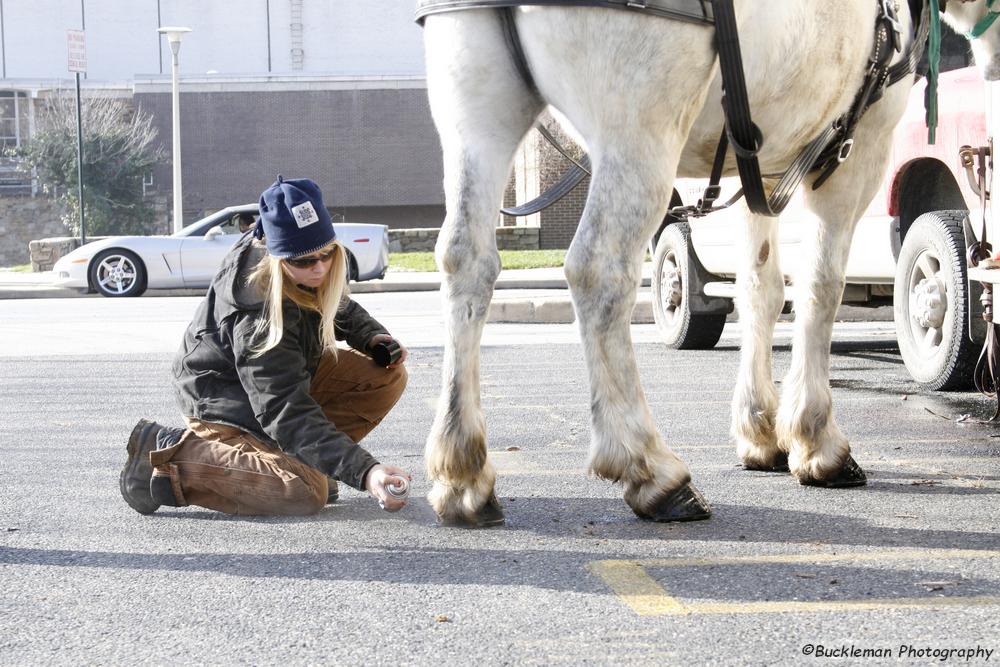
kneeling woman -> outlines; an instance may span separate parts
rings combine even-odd
[[[301,515],[315,513],[336,496],[336,479],[374,496],[388,510],[398,510],[405,502],[387,493],[386,485],[410,475],[401,468],[382,465],[357,443],[380,422],[398,400],[406,384],[405,349],[389,367],[378,367],[367,354],[377,343],[395,343],[383,327],[345,294],[347,264],[317,184],[307,179],[287,180],[279,179],[261,195],[259,225],[236,244],[224,261],[187,331],[173,366],[175,392],[188,428],[175,430],[144,420],[135,427],[127,447],[128,460],[119,478],[124,500],[139,513],[151,513],[161,506],[196,505],[232,514],[255,515]],[[345,340],[352,350],[337,350],[337,339]]]

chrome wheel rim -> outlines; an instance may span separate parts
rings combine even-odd
[[[911,271],[908,288],[908,300],[909,310],[908,325],[917,350],[920,356],[925,358],[932,357],[940,351],[945,338],[945,329],[954,295],[949,294],[949,277],[939,258],[928,249],[918,255]]]
[[[103,259],[97,267],[96,276],[99,286],[107,293],[118,295],[126,294],[134,285],[137,279],[137,270],[133,260],[123,255],[109,255]]]
[[[664,317],[664,325],[673,326],[678,316],[678,311],[682,305],[683,295],[683,287],[680,268],[675,251],[668,251],[664,256],[661,266],[659,283],[660,287],[660,309]]]

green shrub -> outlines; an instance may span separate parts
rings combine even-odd
[[[123,99],[93,98],[82,101],[84,183],[83,194],[87,233],[93,235],[145,234],[152,230],[154,211],[143,196],[143,177],[164,160],[166,155],[163,148],[154,144],[157,134],[150,115],[135,111]],[[34,168],[44,191],[52,194],[63,203],[65,211],[62,221],[73,236],[79,234],[79,213],[76,112],[74,96],[61,94],[50,98],[38,116],[36,131],[27,143],[9,153],[20,160],[22,170],[30,172]]]

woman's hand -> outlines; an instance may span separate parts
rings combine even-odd
[[[406,347],[400,342],[392,336],[388,334],[377,334],[370,340],[367,346],[369,350],[379,343],[386,342],[395,341],[399,347],[400,351],[399,359],[394,363],[390,364],[387,368],[395,368],[402,365],[408,357],[408,352]]]
[[[378,500],[386,511],[392,512],[397,511],[406,505],[406,499],[397,498],[391,495],[386,489],[386,485],[394,483],[394,478],[403,478],[409,482],[413,477],[404,469],[394,466],[378,464],[371,469],[366,476],[365,485],[369,494]]]

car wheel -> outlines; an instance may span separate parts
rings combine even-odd
[[[143,263],[136,254],[130,251],[121,249],[110,249],[99,253],[91,263],[89,271],[91,285],[102,295],[108,297],[131,297],[138,296],[145,292],[147,284],[147,274]]]
[[[709,349],[715,346],[721,336],[726,320],[726,314],[696,314],[691,312],[690,307],[692,279],[689,264],[690,229],[686,223],[675,223],[666,227],[660,235],[653,257],[653,307],[654,319],[662,338],[668,347],[675,349]]]
[[[964,388],[970,386],[978,351],[975,343],[969,339],[970,294],[967,278],[963,224],[966,215],[965,211],[936,211],[921,215],[911,226],[904,239],[897,264],[894,291],[894,319],[901,356],[910,375],[925,388],[935,390]]]

